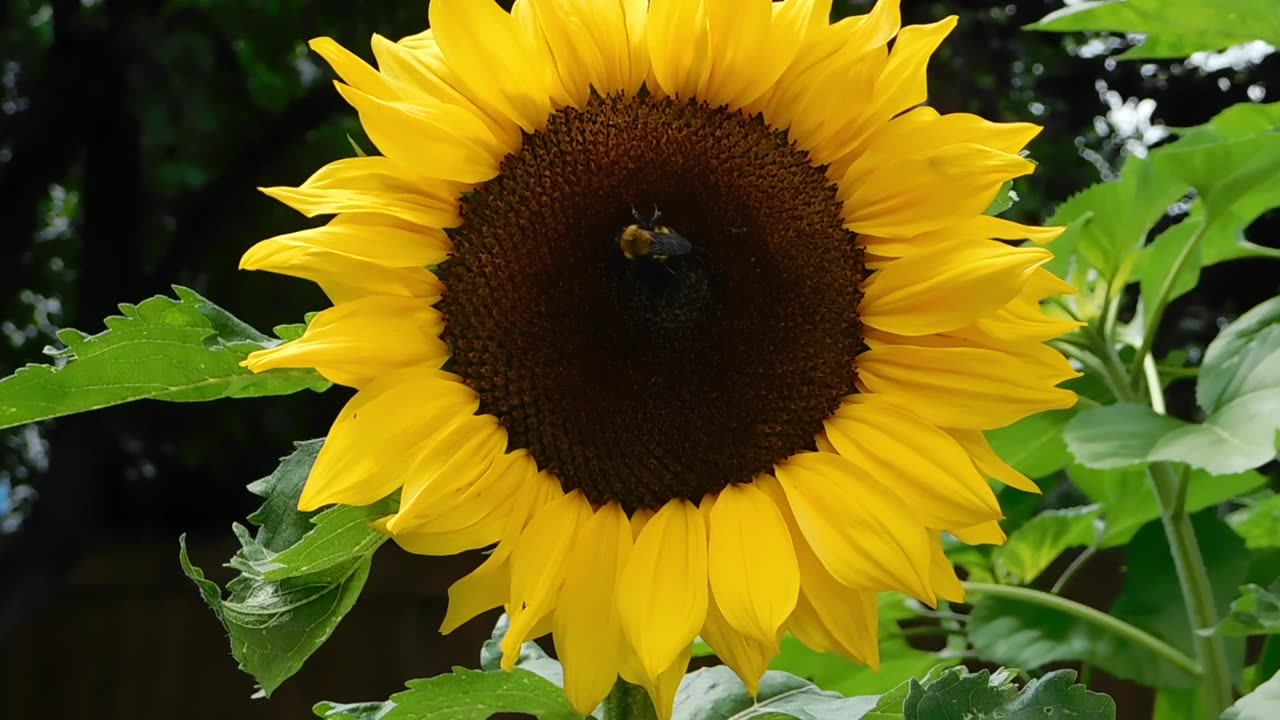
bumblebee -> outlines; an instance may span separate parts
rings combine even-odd
[[[690,241],[668,226],[661,224],[661,213],[655,208],[652,216],[646,219],[633,209],[633,216],[636,222],[625,227],[618,236],[618,242],[624,256],[629,260],[646,257],[658,262],[664,262],[669,258],[688,254],[693,250]]]

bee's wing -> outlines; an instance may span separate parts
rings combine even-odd
[[[668,230],[651,232],[652,242],[650,253],[657,256],[681,256],[691,252],[692,246],[689,240],[678,234]]]

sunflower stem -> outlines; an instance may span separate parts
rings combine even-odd
[[[1024,587],[986,583],[963,582],[963,586],[967,593],[1005,598],[1053,609],[1104,629],[1119,637],[1147,649],[1188,673],[1199,676],[1202,672],[1199,664],[1176,648],[1132,625],[1086,605],[1049,593]]]
[[[604,715],[604,720],[657,720],[657,713],[647,693],[642,687],[628,683],[619,678],[603,703]]]

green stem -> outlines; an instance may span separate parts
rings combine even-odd
[[[1051,588],[1050,592],[1056,595],[1060,594],[1071,580],[1099,550],[1099,546],[1096,543],[1089,546],[1074,559],[1063,572]]]
[[[1053,594],[1018,586],[965,582],[963,586],[968,593],[1005,598],[1053,609],[1099,627],[1123,639],[1145,648],[1190,674],[1199,675],[1201,671],[1200,666],[1191,658],[1172,646],[1136,627],[1091,607]]]
[[[605,720],[657,720],[657,713],[646,691],[641,687],[618,679],[610,693],[603,702]]]
[[[1185,503],[1187,479],[1167,463],[1152,463],[1147,470],[1162,509],[1162,521],[1185,602],[1197,656],[1203,669],[1200,686],[1206,717],[1216,718],[1235,701],[1225,643],[1219,635],[1199,632],[1215,627],[1218,619],[1210,579],[1189,517],[1185,511]]]

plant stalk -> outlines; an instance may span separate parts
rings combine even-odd
[[[1200,694],[1207,718],[1216,718],[1235,702],[1227,653],[1223,639],[1215,634],[1201,634],[1201,630],[1213,629],[1218,620],[1210,579],[1189,517],[1185,511],[1186,482],[1169,463],[1152,463],[1147,470],[1161,507],[1163,524],[1186,606],[1197,656],[1202,669],[1200,680]]]
[[[1060,596],[1024,587],[984,583],[963,582],[966,593],[1006,598],[1053,609],[1104,629],[1128,641],[1147,649],[1188,673],[1199,676],[1202,671],[1198,663],[1177,649],[1145,631],[1096,609]]]
[[[603,703],[604,715],[604,720],[657,720],[657,713],[647,693],[642,687],[628,683],[619,678]]]

